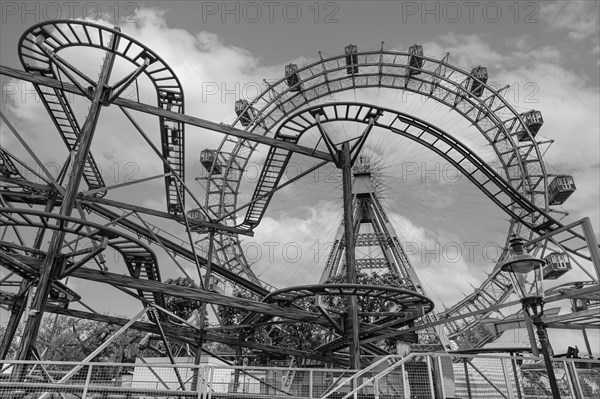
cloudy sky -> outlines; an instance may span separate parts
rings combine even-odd
[[[511,86],[506,95],[518,111],[541,110],[545,121],[539,136],[553,140],[544,157],[549,173],[573,174],[578,190],[564,206],[567,222],[590,216],[597,234],[600,230],[599,81],[599,10],[597,1],[545,2],[344,2],[125,2],[119,3],[83,2],[69,7],[61,3],[51,7],[38,2],[3,2],[0,42],[0,64],[21,69],[17,51],[18,37],[32,24],[62,17],[86,18],[110,26],[119,25],[124,33],[153,48],[173,69],[185,88],[186,113],[216,122],[232,123],[235,118],[233,104],[237,98],[253,99],[264,87],[264,82],[281,78],[286,63],[306,64],[322,56],[340,54],[350,42],[362,50],[383,48],[405,50],[414,43],[422,44],[426,55],[440,59],[449,51],[449,62],[467,70],[479,65],[487,66],[492,84]],[[364,150],[376,162],[382,200],[403,243],[414,243],[411,260],[432,299],[440,307],[453,305],[480,284],[493,267],[497,244],[504,245],[509,217],[431,151],[382,131],[375,131]],[[317,282],[341,217],[341,183],[336,169],[325,167],[277,193],[254,238],[243,238],[243,245],[258,277],[278,287]],[[118,110],[104,108],[92,148],[107,185],[162,174],[161,163]],[[42,106],[27,84],[2,77],[2,110],[47,165],[63,165],[67,154]],[[476,146],[485,160],[495,163],[490,147],[455,112],[414,95],[388,90],[360,90],[336,95],[334,99],[370,102],[416,115]],[[198,160],[201,149],[216,147],[223,136],[202,129],[187,127],[186,180],[199,199],[204,197],[203,185],[193,179],[206,175]],[[87,294],[88,302],[98,310],[118,314],[134,314],[140,305],[97,285],[82,281],[69,281],[69,285]],[[154,181],[110,193],[111,198],[165,210],[165,201],[161,183]],[[99,68],[101,53],[65,50],[65,58],[94,77]],[[259,147],[244,178],[239,200],[250,198],[266,149]],[[34,165],[5,125],[1,124],[2,146]],[[163,279],[182,275],[165,254],[157,249]],[[151,117],[135,115],[152,139],[158,141],[157,121]],[[295,157],[288,179],[316,162],[305,158]],[[140,79],[140,100],[154,103],[148,82]],[[83,121],[87,108],[87,102],[71,97],[74,109]],[[155,221],[174,236],[185,237],[180,226]],[[587,278],[577,267],[568,279],[556,283]],[[128,71],[126,64],[117,64],[117,70]],[[193,265],[182,264],[193,274]]]

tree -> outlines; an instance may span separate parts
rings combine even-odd
[[[180,318],[185,320],[189,320],[195,311],[200,312],[203,302],[171,295],[165,295],[165,308],[176,315]],[[168,356],[161,337],[159,335],[147,333],[139,343],[140,349],[144,350],[149,349],[160,356]],[[176,278],[168,278],[165,283],[182,287],[195,288],[199,288],[194,280],[188,277],[180,277]],[[168,316],[170,322],[181,325],[181,321],[174,317]],[[173,348],[180,344],[170,339],[169,346]],[[203,320],[206,327],[208,318],[205,310]]]
[[[170,295],[165,295],[165,306],[167,310],[186,320],[190,318],[194,310],[199,310],[202,305],[202,302]],[[177,278],[168,278],[164,283],[178,286],[192,288],[198,288],[198,286],[193,279],[186,277],[179,277]],[[176,319],[172,321],[179,323]]]
[[[66,316],[49,316],[44,319],[38,335],[38,350],[47,352],[43,358],[60,361],[79,361],[85,358],[112,336],[120,329],[120,325],[111,324]],[[163,343],[159,341],[156,345],[151,344],[152,339],[143,340],[149,335],[130,328],[118,337],[95,357],[94,361],[122,363],[133,363],[138,356],[150,357],[158,355],[166,356]],[[165,300],[166,309],[186,320],[191,316],[192,312],[200,306],[202,302],[166,295]],[[187,287],[198,288],[192,279],[184,278],[177,278],[175,279],[167,279],[165,283]]]
[[[285,348],[307,351],[313,350],[324,342],[323,327],[314,324],[300,323],[286,323],[244,328],[227,332],[230,336],[242,341],[248,341]],[[219,306],[218,311],[222,324],[227,326],[240,325],[250,312],[230,307]],[[270,361],[288,358],[284,355],[276,355],[269,353],[260,352],[256,354],[255,365],[267,365]],[[237,346],[235,350],[236,356],[236,363],[241,365],[244,357],[250,355],[253,351]],[[318,312],[311,299],[304,299],[294,304],[309,311]],[[259,300],[258,296],[247,291],[235,290],[232,294],[238,298]],[[262,321],[267,321],[271,317],[265,316]]]
[[[46,352],[43,357],[47,359],[62,361],[80,361],[88,356],[115,333],[122,326],[66,316],[49,316],[45,318],[38,334],[38,350],[42,353]],[[113,362],[134,362],[136,350],[133,345],[141,338],[142,333],[134,330],[128,330],[115,339],[96,356],[94,360]]]
[[[408,288],[404,280],[388,272],[383,274],[378,274],[373,272],[372,274],[358,273],[356,279],[357,284],[362,285],[373,285],[387,287]],[[394,308],[394,303],[385,299],[362,296],[357,299],[357,306],[360,313],[372,313],[390,311]],[[342,296],[328,296],[324,298],[327,305],[333,308],[342,309],[347,309],[347,298]],[[342,284],[347,283],[346,275],[338,275],[326,281],[326,284]],[[373,323],[378,317],[374,315],[360,315],[359,320],[366,323]]]

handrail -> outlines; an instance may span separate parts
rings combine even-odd
[[[352,380],[360,377],[371,370],[376,367],[380,364],[395,358],[403,359],[403,357],[399,355],[389,355],[373,363],[366,368],[361,370],[355,374],[349,377],[344,380],[334,388],[321,397],[321,399],[325,399],[345,385]]]
[[[420,356],[421,354],[412,353],[407,356],[401,358],[401,360],[391,365],[387,368],[379,373],[363,382],[361,385],[355,388],[350,392],[341,399],[346,399],[373,381],[377,380],[398,367],[403,365],[405,363],[418,355]]]
[[[289,393],[282,390],[279,377],[289,371],[289,367],[239,366],[212,364],[201,365],[164,363],[161,359],[155,363],[123,363],[3,360],[4,366],[0,380],[0,398],[19,390],[27,390],[43,395],[54,392],[89,395],[102,392],[111,392],[117,395],[136,394],[182,398],[206,398],[233,395],[240,397],[267,399],[322,399],[335,397],[347,399],[367,393],[369,397],[391,394],[398,398],[409,393],[416,394],[422,389],[432,393],[439,388],[445,397],[458,396],[470,390],[476,398],[485,397],[484,390],[494,389],[500,395],[510,398],[522,391],[528,382],[544,376],[543,358],[530,356],[514,356],[490,354],[449,354],[441,352],[416,352],[403,357],[396,355],[382,357],[363,370],[316,368],[294,368],[298,372],[306,373]],[[600,370],[600,360],[581,358],[553,358],[554,369],[562,376],[563,386],[573,398],[582,388],[584,383],[597,381]],[[150,375],[145,369],[157,369],[164,367],[168,369],[188,369],[187,376],[191,376],[192,370],[198,370],[201,381],[194,390],[180,391],[178,381],[167,371],[159,372],[160,377]],[[37,366],[63,366],[47,368],[56,381],[43,380],[42,371],[37,370],[32,376],[17,380],[10,380],[11,369],[18,364]],[[123,367],[133,368],[132,385],[120,384],[115,385],[114,371]],[[394,371],[423,359],[423,366],[397,378],[385,379]],[[234,390],[230,386],[236,370],[248,374],[251,380],[246,388],[242,384]],[[75,367],[89,367],[86,380],[84,372],[75,380],[66,383],[65,378],[69,372],[64,366]],[[517,380],[513,378],[521,370],[526,371],[533,376]],[[93,370],[103,370],[101,379],[90,380]],[[355,387],[341,388],[361,377],[365,378]],[[471,375],[460,366],[471,363]],[[441,364],[438,359],[452,360],[452,364]],[[262,380],[269,373],[273,380]],[[157,380],[163,377],[165,382],[161,386]],[[261,388],[272,384],[266,393]],[[331,384],[331,372],[337,380]],[[374,372],[378,366],[385,369]],[[449,377],[455,382],[448,385]],[[355,373],[350,377],[346,377],[349,373]],[[366,376],[368,372],[375,374]],[[309,389],[305,389],[308,381]]]

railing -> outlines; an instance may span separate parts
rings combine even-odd
[[[0,380],[0,398],[24,398],[31,399],[76,398],[87,399],[103,397],[97,394],[106,394],[111,398],[188,398],[209,399],[242,397],[253,398],[319,398],[337,381],[350,375],[349,371],[344,369],[319,369],[295,368],[293,381],[287,381],[290,371],[289,367],[252,367],[217,365],[163,364],[151,363],[149,358],[145,358],[146,363],[96,363],[16,361],[4,360]]]
[[[417,398],[421,399],[450,398],[521,399],[553,399],[543,358],[533,357],[478,355],[454,355],[443,353],[414,353],[394,362],[390,366],[367,378],[359,373],[330,390],[324,398],[330,396],[343,399],[372,398],[376,399],[399,398]],[[585,359],[555,359],[552,364],[562,398],[583,399],[600,398],[600,361]],[[353,387],[342,394],[331,396],[347,386]],[[393,361],[397,356],[390,356],[383,359]]]
[[[0,398],[25,398],[29,399],[76,398],[87,399],[104,397],[117,398],[195,398],[200,399],[237,398],[340,399],[344,398],[363,399],[436,398],[533,399],[552,398],[545,367],[542,358],[486,355],[453,355],[442,353],[416,353],[406,357],[390,356],[380,359],[358,373],[337,369],[297,368],[293,370],[293,380],[289,381],[290,369],[285,367],[242,367],[220,365],[154,364],[147,358],[145,363],[136,364],[14,361],[3,361],[0,383]],[[600,397],[600,361],[583,359],[553,359],[554,370],[562,398],[587,399]]]

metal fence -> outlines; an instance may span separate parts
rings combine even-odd
[[[0,381],[0,398],[46,399],[97,398],[203,398],[324,398],[389,399],[393,398],[420,399],[436,398],[537,399],[552,397],[544,364],[542,358],[500,356],[450,355],[442,353],[411,354],[407,357],[391,356],[380,359],[358,373],[335,369],[269,367],[242,367],[215,365],[180,365],[141,363],[134,364],[4,361]],[[562,398],[583,399],[600,397],[600,362],[596,360],[574,359],[563,359],[552,362]]]

